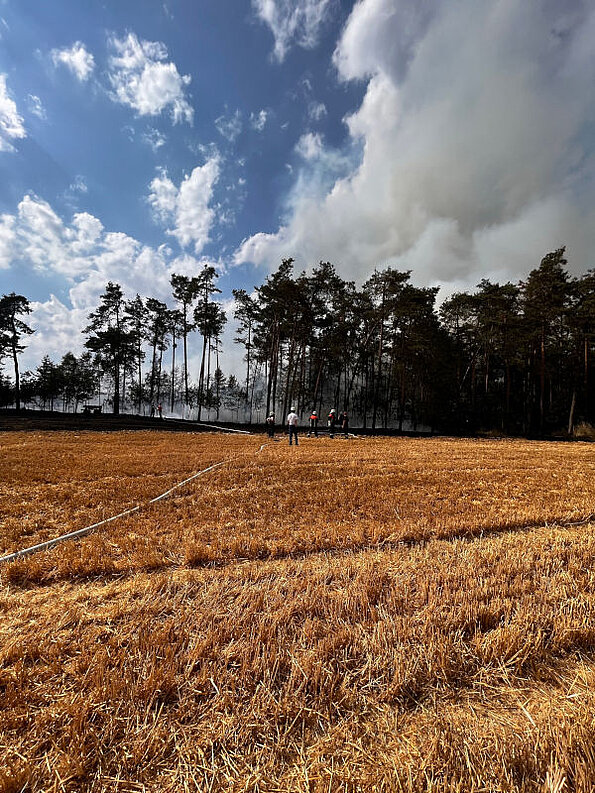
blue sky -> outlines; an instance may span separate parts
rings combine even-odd
[[[594,266],[594,159],[595,9],[580,0],[495,1],[485,4],[469,0],[117,0],[0,0],[0,294],[15,290],[33,300],[32,325],[36,328],[24,364],[34,366],[47,351],[56,361],[69,349],[79,353],[83,340],[78,333],[109,279],[121,283],[127,293],[170,300],[169,279],[172,272],[196,273],[205,261],[218,266],[224,306],[230,310],[231,288],[259,285],[284,257],[294,257],[300,270],[329,259],[343,276],[361,282],[378,266],[412,269],[415,283],[441,286],[441,295],[472,287],[484,276],[500,282],[524,277],[548,250],[567,244],[571,268],[578,273]],[[236,367],[239,354],[227,341],[229,368]]]

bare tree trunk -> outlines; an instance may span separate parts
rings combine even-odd
[[[573,388],[573,392],[572,397],[568,423],[568,435],[572,434],[574,427],[574,416],[576,401],[576,388]]]
[[[318,368],[317,375],[314,388],[312,401],[314,406],[316,405],[316,401],[318,396],[324,362],[324,358],[321,357]]]
[[[185,389],[184,394],[185,406],[188,405],[189,396],[188,375],[187,341],[188,332],[187,323],[187,307],[184,303],[183,324],[183,351],[184,373],[184,387]]]
[[[197,420],[200,421],[202,408],[204,387],[204,373],[205,365],[206,347],[207,339],[206,334],[203,338],[203,344],[201,360],[201,364],[199,376],[198,397],[198,413]]]
[[[175,361],[176,339],[176,334],[174,329],[172,335],[172,353],[171,372],[170,395],[170,411],[172,414],[174,410],[175,400]]]
[[[216,419],[219,420],[220,406],[220,389],[219,387],[220,379],[218,374],[217,378],[217,382],[216,405]],[[216,365],[218,371],[219,369],[219,345],[216,348]]]
[[[285,383],[283,407],[283,416],[287,415],[289,406],[290,390],[290,378],[296,368],[294,360],[295,356],[295,327],[292,331],[292,336],[289,344],[288,353],[287,371]]]
[[[15,378],[15,407],[17,411],[20,411],[21,406],[20,393],[20,376],[18,358],[17,349],[16,344],[12,344],[12,354]]]
[[[584,342],[584,403],[585,417],[588,421],[590,419],[589,400],[589,350],[588,335],[585,333]]]
[[[376,379],[374,393],[372,424],[372,429],[376,429],[376,419],[377,415],[379,391],[381,379],[382,365],[383,340],[384,334],[384,321],[382,320],[381,324],[378,351],[378,365],[376,371]],[[383,295],[383,305],[384,303],[384,293]]]
[[[161,402],[162,373],[163,353],[163,349],[161,346],[160,350],[158,366],[158,402]]]
[[[542,327],[540,346],[540,434],[543,434],[544,424],[545,400],[545,328]]]

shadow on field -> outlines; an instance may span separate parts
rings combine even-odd
[[[81,560],[78,567],[67,570],[61,569],[45,554],[13,561],[0,568],[0,575],[3,583],[26,589],[47,586],[62,582],[76,582],[107,581],[130,578],[140,573],[158,572],[170,569],[193,569],[218,570],[252,562],[298,561],[317,556],[336,558],[374,551],[395,551],[401,549],[418,548],[437,541],[449,542],[466,541],[472,542],[496,535],[526,532],[543,528],[569,528],[585,525],[595,520],[595,512],[572,522],[562,517],[538,523],[509,523],[496,526],[480,526],[455,532],[432,531],[420,536],[404,534],[397,538],[393,535],[376,542],[354,543],[350,545],[295,550],[287,549],[270,549],[264,545],[240,556],[211,555],[210,549],[198,547],[187,554],[184,562],[170,555],[167,560],[156,553],[152,560],[146,563],[132,564],[126,568],[118,567],[117,560],[103,556],[99,559]]]

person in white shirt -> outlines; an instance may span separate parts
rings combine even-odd
[[[289,445],[292,445],[292,440],[295,436],[295,444],[298,445],[298,425],[299,419],[294,407],[292,407],[290,412],[287,417],[287,421],[289,433]]]

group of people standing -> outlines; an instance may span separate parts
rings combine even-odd
[[[151,418],[155,417],[156,410],[160,419],[163,419],[162,404],[158,403],[156,407],[154,403],[151,403],[150,408],[150,416]]]
[[[329,412],[327,423],[330,438],[334,438],[337,428],[342,432],[343,437],[347,438],[349,434],[349,420],[347,411],[345,409],[339,416],[334,408]],[[286,422],[289,439],[289,445],[292,445],[294,440],[296,445],[298,445],[298,434],[299,418],[294,407],[292,407],[287,417]],[[309,417],[307,437],[318,437],[318,427],[319,419],[317,411],[313,410]],[[275,426],[275,418],[273,413],[270,413],[266,420],[267,433],[270,438],[274,438]]]

